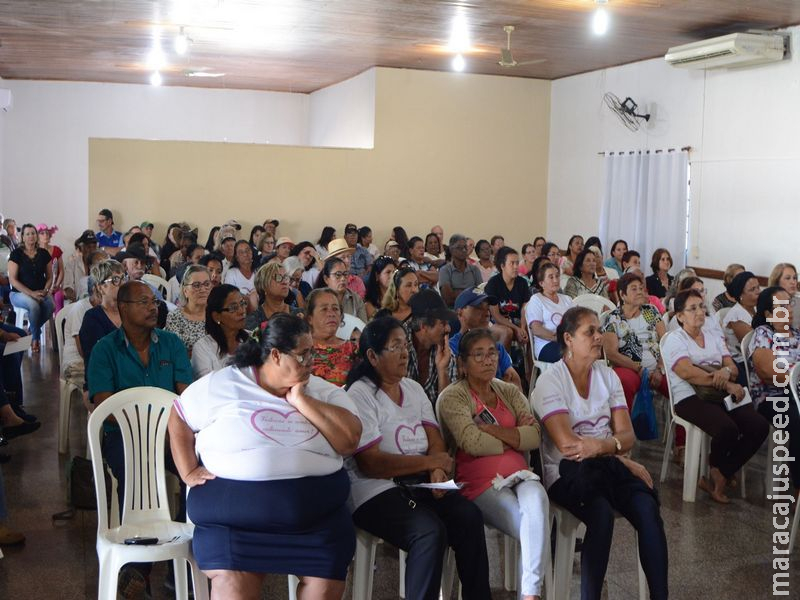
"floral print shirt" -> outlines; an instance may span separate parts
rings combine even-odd
[[[347,341],[337,346],[331,346],[324,344],[314,343],[312,350],[312,373],[317,376],[341,388],[346,382],[348,374],[354,363],[357,347],[353,342]]]
[[[784,388],[773,385],[771,381],[764,383],[756,372],[752,356],[756,349],[765,348],[773,352],[778,349],[774,344],[775,332],[770,325],[761,325],[755,329],[748,348],[748,363],[749,377],[748,386],[754,403],[756,407],[768,397],[773,396],[784,397]],[[790,326],[790,331],[786,337],[780,339],[780,351],[788,363],[787,377],[792,368],[800,359],[800,330]],[[784,378],[779,378],[780,382]]]
[[[619,340],[619,352],[637,362],[642,362],[648,352],[657,362],[660,356],[658,338],[656,327],[661,320],[661,316],[657,308],[651,305],[647,304],[642,306],[639,317],[629,321],[624,315],[620,307],[603,315],[602,333],[614,332]],[[643,321],[645,327],[640,327]],[[644,364],[645,368],[652,366]],[[639,324],[638,328],[634,323]]]

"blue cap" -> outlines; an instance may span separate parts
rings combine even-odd
[[[456,309],[461,309],[470,306],[476,306],[487,300],[489,305],[498,305],[498,299],[493,296],[485,294],[480,288],[469,288],[462,291],[458,296],[453,307]]]

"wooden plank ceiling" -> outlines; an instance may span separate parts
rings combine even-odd
[[[605,37],[592,34],[591,18],[598,5],[592,0],[255,0],[0,0],[0,76],[7,79],[35,79],[135,83],[147,83],[153,68],[147,59],[156,39],[160,39],[166,64],[160,69],[164,85],[311,92],[354,75],[375,65],[431,70],[450,70],[454,53],[448,46],[456,19],[465,24],[470,46],[463,54],[466,72],[552,79],[663,55],[670,46],[751,28],[770,29],[800,23],[800,1],[791,0],[610,0],[604,5],[610,16],[610,27]],[[497,64],[506,41],[504,25],[515,25],[512,41],[513,58],[519,62],[546,59],[538,63],[505,68]],[[188,52],[181,57],[172,46],[182,26],[190,40]],[[218,77],[196,77],[189,73],[224,74]]]

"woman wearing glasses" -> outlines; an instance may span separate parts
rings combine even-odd
[[[272,262],[261,266],[256,273],[254,281],[259,303],[257,309],[246,316],[245,328],[251,330],[258,329],[274,314],[291,312],[290,307],[286,302],[290,287],[290,279],[281,263],[277,262]]]
[[[446,388],[440,396],[440,414],[446,437],[453,441],[449,447],[455,447],[456,480],[465,484],[460,493],[481,508],[485,522],[520,541],[522,569],[520,591],[522,600],[537,600],[541,598],[548,527],[548,498],[543,486],[533,478],[498,490],[491,485],[496,476],[507,477],[519,471],[531,471],[528,462],[522,452],[539,447],[540,427],[532,415],[527,400],[516,385],[495,379],[499,355],[492,333],[487,329],[472,329],[459,339],[458,360],[464,377]]]
[[[343,312],[354,316],[366,323],[367,319],[367,315],[364,302],[360,296],[347,287],[348,281],[349,270],[344,260],[336,257],[326,260],[315,285],[315,289],[326,287],[334,291],[337,295],[341,304]]]
[[[199,565],[212,582],[211,598],[247,599],[260,597],[265,573],[292,573],[301,577],[297,597],[339,600],[344,592],[347,571],[355,550],[355,533],[346,504],[350,488],[342,457],[355,449],[362,429],[353,403],[342,390],[310,374],[312,340],[305,322],[298,317],[279,313],[271,318],[259,341],[250,341],[239,346],[234,364],[194,382],[176,400],[168,423],[172,452],[179,474],[188,487],[187,511],[194,525],[193,552]]]
[[[244,328],[247,306],[247,302],[236,287],[229,284],[223,284],[209,292],[205,310],[205,335],[195,342],[191,356],[191,361],[194,377],[198,379],[213,371],[217,371],[232,363],[233,357],[240,343],[247,339],[247,334]]]
[[[169,313],[166,319],[166,330],[175,333],[184,344],[190,357],[195,342],[205,335],[205,324],[206,306],[212,285],[208,268],[201,265],[191,265],[185,271],[180,290],[181,307]]]
[[[405,575],[406,597],[426,600],[439,598],[443,554],[448,544],[454,548],[463,599],[490,598],[488,564],[482,517],[479,509],[459,493],[410,487],[413,483],[446,481],[450,479],[453,461],[447,451],[431,404],[423,388],[415,381],[406,377],[408,358],[406,334],[400,322],[390,317],[376,318],[366,326],[359,340],[360,363],[348,375],[348,392],[358,409],[363,429],[358,447],[347,463],[351,481],[351,505],[356,526],[408,552]]]

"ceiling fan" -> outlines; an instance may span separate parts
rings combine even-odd
[[[505,25],[503,28],[507,35],[507,45],[505,48],[501,48],[501,57],[498,63],[501,67],[509,68],[526,65],[536,64],[544,62],[548,59],[538,59],[519,62],[514,59],[511,50],[511,35],[515,28],[513,25]]]

